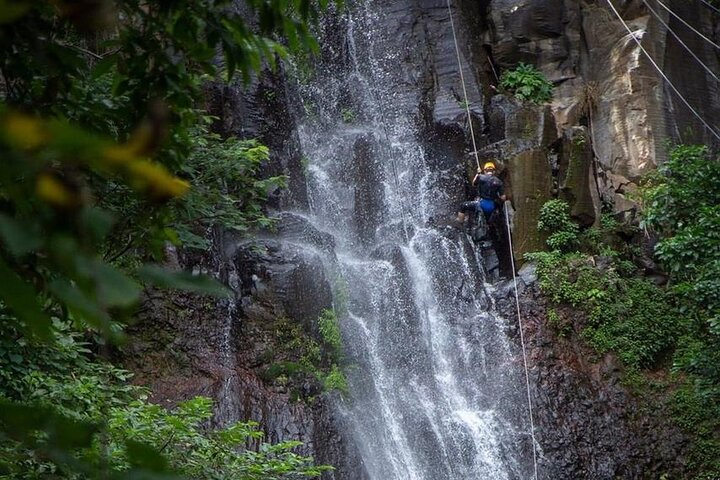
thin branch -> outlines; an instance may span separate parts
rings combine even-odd
[[[128,234],[128,241],[126,245],[119,251],[111,257],[109,258],[105,255],[104,259],[106,263],[111,263],[118,259],[130,249],[133,245],[136,237],[132,236],[132,234]]]

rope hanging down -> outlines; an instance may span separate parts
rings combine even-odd
[[[478,168],[480,168],[480,164],[478,155],[478,151],[475,139],[474,131],[469,106],[468,97],[465,84],[460,54],[455,30],[452,12],[450,4],[450,0],[447,0],[447,4],[456,54],[464,99],[464,104],[466,111],[468,124],[470,131],[473,148],[473,153]]]
[[[513,251],[512,239],[507,208],[504,208],[508,233],[508,238],[510,251],[511,265],[513,275],[514,289],[520,335],[524,366],[531,438],[533,450],[533,455],[534,479],[538,480],[537,448],[535,434],[533,411],[530,389],[530,385],[528,365],[523,330],[522,319],[519,304],[519,300],[517,282],[515,274],[515,265]],[[480,168],[480,164],[478,154],[472,123],[459,48],[453,19],[453,15],[450,0],[447,0],[447,5],[460,76],[464,98],[465,107],[473,146],[473,152],[478,168]]]

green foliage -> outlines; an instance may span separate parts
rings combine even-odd
[[[207,133],[202,84],[239,73],[245,81],[291,51],[318,48],[308,28],[329,0],[276,2],[246,1],[254,22],[252,30],[228,0],[48,2],[0,1],[0,183],[0,381],[0,475],[10,478],[175,478],[175,473],[195,478],[274,478],[318,475],[308,460],[289,453],[293,445],[265,446],[256,451],[242,448],[258,442],[249,425],[207,434],[210,406],[201,402],[182,405],[173,413],[143,401],[144,390],[127,384],[129,374],[94,356],[92,351],[108,349],[108,342],[116,341],[140,300],[141,282],[224,296],[226,289],[207,278],[165,271],[156,265],[167,242],[205,248],[198,234],[214,225],[239,230],[268,225],[260,204],[272,190],[283,185],[283,177],[257,179],[268,149],[252,142],[224,141]]]
[[[629,261],[636,253],[624,242],[619,242],[617,233],[635,234],[633,227],[618,224],[612,216],[602,216],[600,225],[580,233],[573,247],[601,257],[572,253],[562,253],[559,248],[550,253],[537,253],[529,256],[537,262],[541,289],[550,299],[556,311],[564,303],[585,313],[580,335],[599,352],[614,352],[626,366],[624,383],[645,394],[651,389],[665,398],[673,418],[692,438],[690,465],[696,479],[718,478],[720,471],[720,332],[719,323],[720,279],[720,164],[704,146],[681,145],[671,151],[670,158],[657,172],[646,178],[642,193],[644,226],[661,235],[655,253],[670,275],[669,288],[662,289],[635,275],[637,268]],[[542,227],[550,232],[576,230],[568,228],[566,210],[557,205],[542,212]],[[670,367],[671,383],[656,384],[645,374],[646,368]],[[556,328],[563,328],[562,319],[556,313],[551,324]]]
[[[175,222],[172,226],[177,233],[179,240],[183,246],[204,249],[209,248],[210,244],[206,234],[208,227],[215,225],[246,234],[251,228],[270,227],[274,223],[264,213],[262,205],[270,193],[286,186],[286,176],[275,176],[262,179],[258,178],[260,169],[269,159],[269,149],[254,140],[240,140],[233,138],[223,140],[218,136],[201,129],[195,137],[194,147],[182,171],[194,187],[187,194],[184,201],[175,203],[173,207]]]
[[[333,358],[338,361],[342,356],[343,343],[338,319],[335,310],[325,309],[318,319],[318,328],[322,339],[332,353]]]
[[[523,101],[530,101],[536,103],[545,103],[552,99],[552,95],[553,85],[543,75],[531,65],[520,63],[515,69],[504,72],[501,77],[500,82],[500,87],[511,92],[519,99]]]
[[[661,177],[656,176],[653,183],[644,191],[644,220],[646,225],[660,233],[663,237],[656,247],[656,255],[676,283],[675,290],[683,302],[685,312],[706,323],[709,330],[716,340],[720,339],[720,164],[716,158],[711,157],[707,147],[680,145],[671,150],[670,159],[660,169]],[[720,381],[720,368],[717,375]]]
[[[540,285],[543,292],[553,303],[570,305],[583,311],[587,317],[587,322],[582,331],[583,337],[601,353],[613,351],[630,367],[645,368],[655,365],[672,346],[684,327],[682,317],[677,316],[669,300],[659,288],[643,278],[626,277],[618,271],[618,261],[607,258],[609,263],[603,270],[599,270],[591,258],[580,254],[566,255],[557,252],[529,254],[528,258],[537,262]]]
[[[357,116],[356,112],[352,109],[350,108],[346,108],[341,111],[341,115],[344,123],[352,123],[356,120]]]
[[[569,206],[566,202],[557,199],[548,201],[541,207],[538,224],[538,231],[551,233],[547,240],[548,245],[552,250],[566,252],[572,250],[578,246],[579,238],[579,227],[570,217]]]
[[[342,340],[336,315],[334,310],[326,309],[322,313],[318,320],[318,327],[322,341],[322,345],[304,331],[300,326],[285,319],[280,319],[275,325],[275,338],[279,345],[279,350],[272,353],[276,360],[262,374],[265,381],[270,381],[282,385],[302,385],[309,377],[317,380],[326,391],[337,390],[343,393],[347,393],[347,385],[344,375],[338,366],[342,361]]]
[[[323,380],[324,389],[327,391],[338,391],[346,395],[348,394],[348,387],[346,378],[343,372],[337,365],[333,365],[330,371]]]
[[[56,342],[40,350],[11,330],[5,330],[0,341],[0,372],[2,380],[0,394],[0,429],[4,434],[0,455],[0,471],[11,478],[28,479],[51,473],[54,478],[144,478],[150,471],[180,474],[188,478],[207,479],[244,478],[248,479],[287,478],[286,474],[313,478],[330,467],[314,467],[310,459],[291,453],[299,442],[287,442],[275,445],[261,444],[262,433],[255,430],[255,423],[239,423],[224,429],[208,432],[205,427],[212,416],[212,403],[209,399],[197,398],[181,403],[172,411],[147,402],[145,389],[127,384],[130,374],[107,363],[94,359],[77,332],[57,321]]]
[[[171,468],[190,478],[212,480],[220,478],[258,480],[287,478],[288,473],[298,477],[316,477],[329,468],[325,466],[317,467],[312,465],[311,459],[300,456],[291,451],[301,443],[292,441],[273,445],[260,444],[258,450],[248,449],[247,445],[258,444],[263,435],[254,422],[233,424],[229,427],[206,434],[201,427],[212,418],[212,402],[209,398],[198,397],[179,404],[173,411],[142,401],[136,401],[124,408],[113,410],[110,414],[108,435],[109,441],[106,446],[113,469],[123,471],[130,468],[128,446],[129,442],[136,442],[164,452]]]
[[[720,474],[720,361],[720,162],[704,145],[678,145],[671,150],[669,160],[647,179],[642,193],[644,225],[660,234],[661,238],[655,249],[656,255],[670,275],[671,293],[678,308],[678,315],[686,319],[687,330],[678,340],[672,366],[675,371],[688,377],[675,397],[675,418],[696,437],[691,461],[701,473],[698,478],[717,478]]]
[[[720,430],[720,402],[714,401],[701,393],[695,384],[697,377],[690,377],[675,391],[670,400],[670,407],[673,418],[678,424],[695,437],[689,460],[690,467],[698,474],[693,478],[697,480],[710,480],[716,478],[720,475],[720,438],[718,434]]]

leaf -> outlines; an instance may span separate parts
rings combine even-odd
[[[88,447],[92,440],[93,435],[97,431],[97,427],[89,423],[78,422],[58,414],[53,409],[36,405],[21,404],[5,400],[0,400],[0,429],[5,435],[20,441],[33,437],[37,431],[45,431],[49,436],[47,442],[50,447],[66,450]]]
[[[14,22],[26,14],[30,9],[32,4],[29,2],[19,3],[12,1],[0,0],[0,24],[5,24]]]
[[[100,241],[104,239],[110,231],[116,219],[107,211],[97,208],[86,208],[81,212],[80,219],[87,232],[90,233],[95,241]]]
[[[139,299],[140,291],[139,285],[116,268],[97,259],[89,259],[85,257],[81,257],[77,259],[78,271],[85,276],[92,278],[95,282],[96,292],[99,304],[105,307],[128,307],[133,305]]]
[[[52,282],[49,287],[50,291],[70,309],[81,316],[91,324],[106,329],[110,320],[106,312],[104,312],[98,304],[88,297],[80,290],[68,282],[63,280],[57,279]]]
[[[0,296],[8,307],[12,309],[18,317],[25,322],[32,332],[42,338],[47,339],[50,335],[51,320],[41,309],[37,300],[37,292],[30,285],[26,283],[0,258],[0,291]]]
[[[164,472],[168,471],[167,461],[157,450],[143,443],[131,440],[127,440],[126,443],[128,458],[131,465],[154,472]]]
[[[163,268],[157,265],[145,265],[138,270],[139,277],[145,281],[156,286],[160,287],[183,290],[197,293],[206,294],[218,297],[226,297],[230,296],[231,292],[228,288],[214,279],[206,275],[194,275],[187,272],[174,272]]]
[[[110,55],[105,57],[97,63],[92,71],[91,78],[95,80],[109,72],[115,65],[118,59],[116,55]]]
[[[42,245],[41,237],[37,231],[32,231],[25,226],[21,225],[17,220],[4,214],[0,214],[0,236],[6,245],[8,249],[13,255],[18,257],[38,248]]]

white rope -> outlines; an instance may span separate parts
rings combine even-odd
[[[700,1],[708,7],[715,11],[715,12],[720,13],[720,10],[711,4],[709,3],[705,0],[702,0]]]
[[[676,39],[707,72],[718,82],[720,82],[720,78],[696,55],[684,41],[680,38],[678,34],[671,29],[671,28],[660,16],[649,4],[646,0],[643,0],[643,2],[649,10],[667,30],[667,31],[673,35]]]
[[[530,384],[527,358],[522,325],[522,319],[520,311],[517,284],[515,273],[515,266],[512,242],[509,225],[507,209],[505,209],[506,223],[508,230],[508,236],[512,271],[515,288],[515,296],[518,320],[524,365],[529,417],[533,454],[534,479],[538,480],[537,447],[535,433],[532,401],[530,390]],[[477,146],[476,145],[470,112],[458,43],[453,18],[450,0],[447,0],[447,5],[452,31],[456,54],[463,92],[467,117],[471,135],[473,147],[473,151],[478,168],[480,168]]]
[[[715,48],[720,49],[720,45],[717,44],[686,22],[685,20],[674,12],[672,10],[659,0],[656,2],[661,6],[677,19],[691,30],[701,37],[706,41],[715,47]]]
[[[475,140],[474,132],[467,93],[465,83],[461,60],[455,29],[452,12],[450,4],[450,0],[447,0],[447,4],[456,54],[463,92],[465,108],[473,146],[473,152],[476,162],[478,168],[480,168],[480,164],[477,146]]]
[[[608,4],[640,49],[658,72],[668,84],[684,104],[717,139],[720,140],[720,134],[704,120],[682,95],[642,45],[639,39],[635,35],[635,34],[623,19],[615,8],[610,0],[606,0]]]
[[[380,121],[385,139],[386,144],[385,152],[390,159],[393,172],[394,181],[397,193],[400,197],[401,208],[403,212],[402,217],[403,233],[404,231],[405,242],[408,243],[410,238],[406,221],[406,217],[409,213],[409,209],[405,209],[405,201],[400,188],[398,171],[396,166],[395,157],[391,149],[391,142],[386,120],[387,117],[385,111],[383,103],[379,101],[376,91],[371,90],[371,95],[379,108],[381,116]]]
[[[517,282],[515,271],[515,265],[513,249],[512,237],[508,212],[506,206],[503,205],[505,215],[510,253],[511,265],[514,287],[514,292],[522,350],[523,356],[526,384],[527,399],[529,408],[529,419],[530,423],[533,448],[534,478],[537,480],[538,476],[536,445],[536,441],[534,431],[534,420],[531,396],[531,392],[528,365],[524,337],[522,320],[519,304],[519,298]]]

